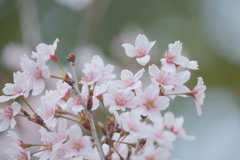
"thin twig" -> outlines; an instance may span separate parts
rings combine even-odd
[[[137,153],[140,149],[140,143],[141,139],[138,139],[135,151],[134,150],[134,155],[137,155]]]
[[[36,113],[31,106],[25,99],[26,98],[21,98],[27,105],[32,111],[35,115]]]
[[[83,100],[83,99],[79,90],[77,81],[75,68],[74,66],[75,64],[70,62],[70,66],[71,66],[73,81],[74,79],[75,83],[73,87],[73,88],[77,94],[77,95],[79,98],[81,102],[84,107],[85,112],[87,115],[91,128],[91,130],[90,130],[92,135],[94,139],[94,143],[96,147],[99,154],[101,160],[105,160],[103,151],[101,145],[100,145],[96,130],[92,114],[92,112],[87,110],[87,107]]]

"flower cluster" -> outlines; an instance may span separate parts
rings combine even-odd
[[[120,160],[124,159],[143,160],[167,160],[171,155],[171,151],[174,147],[173,142],[178,137],[190,141],[196,138],[186,134],[183,125],[184,120],[183,117],[175,117],[172,112],[160,113],[169,107],[170,100],[174,99],[176,96],[193,97],[196,105],[198,115],[202,115],[201,106],[205,97],[204,92],[206,88],[201,77],[199,77],[197,85],[191,90],[184,85],[190,78],[190,73],[188,69],[198,70],[198,65],[196,61],[191,61],[186,57],[181,55],[182,49],[182,44],[178,41],[172,44],[169,44],[168,49],[157,65],[154,64],[148,65],[147,72],[143,67],[136,74],[127,69],[122,70],[120,76],[120,80],[115,80],[114,65],[105,65],[102,59],[97,55],[93,56],[91,62],[85,63],[82,71],[81,80],[77,80],[75,66],[75,54],[70,54],[67,58],[73,73],[65,72],[58,60],[56,52],[58,39],[51,45],[41,43],[36,48],[36,52],[32,52],[32,60],[25,54],[21,59],[21,66],[22,70],[13,74],[13,79],[14,83],[7,83],[3,89],[4,95],[0,96],[0,102],[5,102],[11,100],[15,101],[12,104],[4,108],[0,109],[0,131],[6,130],[10,127],[13,128],[16,124],[15,116],[26,118],[33,123],[41,126],[39,132],[41,136],[42,144],[34,144],[23,142],[14,131],[8,131],[8,135],[11,139],[10,148],[4,151],[14,159],[28,160],[33,156],[39,157],[40,160],[80,160],[84,159],[95,160]],[[127,56],[131,57],[135,57],[138,63],[143,66],[147,65],[150,59],[149,53],[155,42],[149,42],[145,35],[138,35],[135,42],[135,46],[128,43],[123,44]],[[40,97],[41,106],[35,110],[31,106],[27,101],[29,95],[36,96],[42,94],[45,88],[45,79],[52,78],[58,79],[55,90],[46,90],[44,94]],[[52,74],[46,63],[50,59],[58,65],[62,73],[62,77],[58,77]],[[106,114],[105,121],[96,123],[93,118],[93,113],[98,108],[103,108]],[[143,88],[141,78],[144,76],[150,76],[151,83],[145,88]],[[28,113],[21,105],[14,100],[21,99],[31,109],[32,113]],[[33,146],[41,146],[36,152],[31,153],[25,149]],[[99,141],[95,123],[102,133],[103,137]],[[83,130],[90,131],[88,135],[83,135]],[[176,70],[181,67],[186,69],[180,72]],[[76,124],[69,123],[70,120]]]

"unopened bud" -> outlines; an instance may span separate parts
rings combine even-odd
[[[35,122],[40,125],[43,126],[44,125],[44,121],[39,115],[35,114],[33,117],[34,122]]]
[[[27,111],[22,108],[21,107],[21,111],[24,115],[29,117],[30,116]]]
[[[66,72],[64,81],[70,85],[70,86],[74,86],[75,82],[74,80],[70,78],[70,77]]]
[[[142,140],[141,138],[139,145],[140,143],[140,147],[144,146],[146,144],[147,140],[148,139],[144,138]]]
[[[89,120],[86,120],[79,123],[82,124],[84,128],[90,131],[91,129],[91,128]]]
[[[66,59],[68,62],[73,64],[74,66],[75,62],[75,58],[76,58],[75,54],[69,54],[68,58],[67,56]]]

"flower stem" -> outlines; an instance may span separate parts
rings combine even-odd
[[[19,114],[15,115],[18,116],[28,118],[28,120],[33,122],[45,128],[48,132],[52,132],[45,124],[45,123],[41,125],[35,121],[32,117]]]
[[[59,62],[60,61],[56,61],[56,63],[57,63],[61,70],[65,72],[63,68]]]
[[[136,148],[134,152],[134,155],[137,155],[137,153],[140,149],[140,143],[141,139],[138,139]]]
[[[36,113],[31,106],[25,99],[26,98],[21,98],[28,106],[32,111],[35,115]]]
[[[50,78],[61,79],[59,80],[64,80],[64,78],[55,76],[53,75],[51,75]]]
[[[78,123],[80,122],[73,119],[60,115],[58,116],[56,117],[58,117],[66,119],[74,122]]]
[[[36,152],[31,153],[30,155],[32,156],[37,153],[51,149],[49,148],[45,148],[47,149],[43,149]]]
[[[77,95],[79,98],[81,102],[84,107],[84,111],[87,115],[91,128],[91,130],[90,130],[94,140],[94,143],[96,147],[99,154],[101,160],[105,160],[105,158],[101,145],[100,145],[96,130],[93,118],[92,112],[87,110],[87,106],[84,102],[79,90],[76,75],[75,66],[74,68],[75,63],[70,62],[70,66],[71,66],[73,81],[74,79],[75,83],[73,87],[73,88],[77,94]]]

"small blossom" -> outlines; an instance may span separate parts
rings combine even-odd
[[[38,58],[38,54],[41,54],[44,58],[45,62],[46,61],[50,59],[54,61],[58,61],[57,57],[56,56],[57,43],[59,42],[59,39],[56,39],[53,44],[54,45],[49,45],[42,43],[41,43],[36,47],[36,51],[38,52],[32,52],[32,58]]]
[[[114,68],[114,66],[108,64],[108,65],[104,67],[104,65],[103,60],[98,56],[96,55],[92,57],[91,63],[85,63],[84,67],[83,71],[82,69],[83,74],[82,78],[81,83],[91,85],[96,82],[102,79],[114,79],[115,77],[115,75],[113,74],[111,74]]]
[[[194,89],[187,94],[191,96],[194,98],[195,102],[198,115],[201,116],[202,114],[201,105],[203,105],[203,101],[205,97],[205,95],[204,91],[206,90],[206,86],[204,84],[202,77],[200,77],[199,76],[198,81],[197,85],[193,88]]]
[[[21,140],[20,139],[17,134],[13,131],[8,131],[8,135],[6,136],[9,136],[11,139],[11,146],[19,146],[23,148],[24,150],[25,148],[25,143]]]
[[[121,109],[119,110],[125,111],[125,108],[132,108],[136,106],[134,102],[132,100],[135,96],[133,92],[130,90],[122,91],[118,91],[114,89],[113,89],[108,93],[104,94],[104,104],[107,106],[109,106],[109,110],[112,111]]]
[[[21,72],[17,71],[19,72],[13,74],[14,84],[10,83],[6,83],[4,88],[3,89],[3,93],[6,95],[0,96],[0,102],[5,102],[11,99],[16,99],[16,98],[24,96],[26,98],[28,97],[29,91],[29,80],[28,82],[29,77],[27,73],[25,72]],[[7,95],[9,96],[4,96]]]
[[[163,66],[162,67],[166,70],[170,72],[174,72],[176,71],[176,67],[180,66],[185,68],[194,69],[198,69],[198,65],[197,61],[188,61],[190,60],[186,57],[181,55],[182,49],[182,43],[179,42],[181,41],[177,41],[173,44],[171,43],[168,45],[169,49],[165,54],[161,60]]]
[[[104,66],[104,62],[103,61],[100,57],[101,56],[95,55],[94,55],[91,61],[91,65],[95,66],[93,67],[98,69],[100,70],[102,74],[101,79],[114,79],[115,77],[115,75],[114,74],[110,74],[113,72],[114,68],[114,66],[109,64],[106,66]]]
[[[67,101],[67,105],[68,109],[72,110],[75,113],[77,113],[83,110],[84,108],[84,106],[81,101],[79,97],[77,95],[76,97],[72,97]],[[83,85],[82,87],[81,96],[83,100],[85,105],[87,105],[89,93],[89,90],[87,85]],[[99,106],[99,101],[96,97],[92,97],[92,106],[91,110],[94,110],[98,108]]]
[[[155,141],[160,145],[162,145],[169,149],[173,149],[174,148],[173,146],[173,142],[176,138],[176,135],[170,131],[164,129],[163,119],[160,116],[157,121],[155,121],[151,131],[152,132],[152,136],[150,136],[150,140],[151,139]]]
[[[22,148],[18,146],[13,146],[13,147],[6,150],[5,149],[5,153],[9,154],[10,155],[12,159],[17,160],[30,160],[30,152],[28,151],[26,151]]]
[[[16,120],[14,119],[14,115],[15,116],[20,112],[21,108],[20,104],[16,103],[18,102],[14,102],[10,105],[12,106],[7,106],[6,108],[2,109],[0,109],[0,132],[4,131],[5,130],[10,126],[11,128],[12,130],[16,124]]]
[[[127,70],[122,70],[121,73],[121,80],[118,80],[112,81],[111,85],[114,87],[120,88],[121,90],[128,89],[130,90],[140,88],[142,87],[142,82],[139,80],[142,76],[145,70],[143,69],[139,70],[134,76],[133,73],[131,71]]]
[[[153,143],[150,142],[150,143],[146,145],[143,149],[142,154],[141,154],[137,156],[133,156],[133,160],[168,160],[168,159],[170,156],[171,155],[168,149],[160,147],[158,147],[156,148]]]
[[[145,123],[141,122],[140,121],[141,116],[132,112],[125,112],[120,115],[115,111],[114,114],[115,117],[117,122],[122,128],[124,131],[129,132],[132,136],[142,138],[146,138],[149,133],[147,132]]]
[[[195,140],[195,137],[191,135],[187,135],[183,127],[184,118],[182,117],[175,118],[174,114],[172,112],[168,112],[164,114],[164,126],[179,137],[180,137],[185,140],[189,140],[190,141]]]
[[[151,84],[146,88],[144,92],[141,92],[137,93],[136,97],[133,98],[133,102],[138,105],[135,110],[140,114],[144,116],[148,116],[149,119],[153,121],[157,120],[161,115],[160,110],[165,110],[169,105],[169,103],[170,99],[164,96],[159,96],[159,91],[160,91],[158,86]]]
[[[54,127],[55,126],[57,122],[57,118],[54,118],[55,114],[56,107],[56,103],[51,103],[51,101],[45,101],[43,97],[41,97],[41,107],[37,108],[37,112],[39,116],[43,119],[46,125],[50,127]]]
[[[135,42],[135,48],[132,44],[126,43],[125,43],[122,45],[124,48],[127,56],[131,57],[135,57],[138,63],[144,66],[149,62],[150,58],[151,57],[147,54],[149,53],[151,48],[152,48],[156,41],[150,42],[148,40],[146,36],[144,35],[139,34],[136,39]]]
[[[34,95],[35,96],[40,94],[43,90],[45,86],[44,78],[49,78],[51,74],[48,66],[45,65],[45,61],[43,59],[42,55],[38,55],[37,62],[34,61],[29,59],[27,55],[24,55],[22,58],[21,65],[22,69],[28,74],[29,74],[29,78],[30,86],[31,86],[33,90],[32,95]]]
[[[61,79],[60,81],[59,81],[56,83],[57,87],[57,93],[59,94],[59,98],[65,100],[67,100],[70,96],[70,94],[71,86],[67,84],[67,83],[62,81]]]
[[[175,73],[166,71],[161,68],[161,71],[156,65],[152,64],[153,65],[149,66],[149,73],[151,77],[151,81],[155,84],[157,85],[161,85],[163,88],[168,89],[172,89],[174,86],[175,85],[179,84],[181,79],[177,77]]]
[[[185,93],[190,91],[190,89],[183,84],[186,83],[189,79],[191,74],[187,69],[186,71],[178,72],[176,75],[176,77],[179,77],[179,82],[181,82],[176,85],[173,85],[175,86],[171,89],[165,89],[165,94],[171,94],[173,95],[170,95],[170,98],[174,99],[176,97],[177,94],[178,96],[185,97],[189,97],[183,93]],[[174,93],[175,94],[176,94],[175,96]],[[184,94],[181,94],[182,93]]]
[[[47,132],[45,129],[41,128],[39,132],[41,133],[41,140],[45,146],[40,148],[39,150],[43,150],[44,151],[37,153],[33,155],[41,158],[38,160],[44,160],[48,159],[53,160],[58,156],[58,152],[62,146],[66,139],[69,131],[68,132],[67,125],[67,121],[65,120],[59,120],[58,127],[58,128],[57,132],[53,131],[54,132]]]
[[[90,158],[94,155],[94,151],[92,148],[93,144],[89,136],[83,136],[80,127],[76,124],[75,124],[71,126],[69,131],[69,141],[67,141],[64,145],[65,150],[66,148],[66,152],[65,157],[81,156],[82,157],[85,159],[89,159]]]

